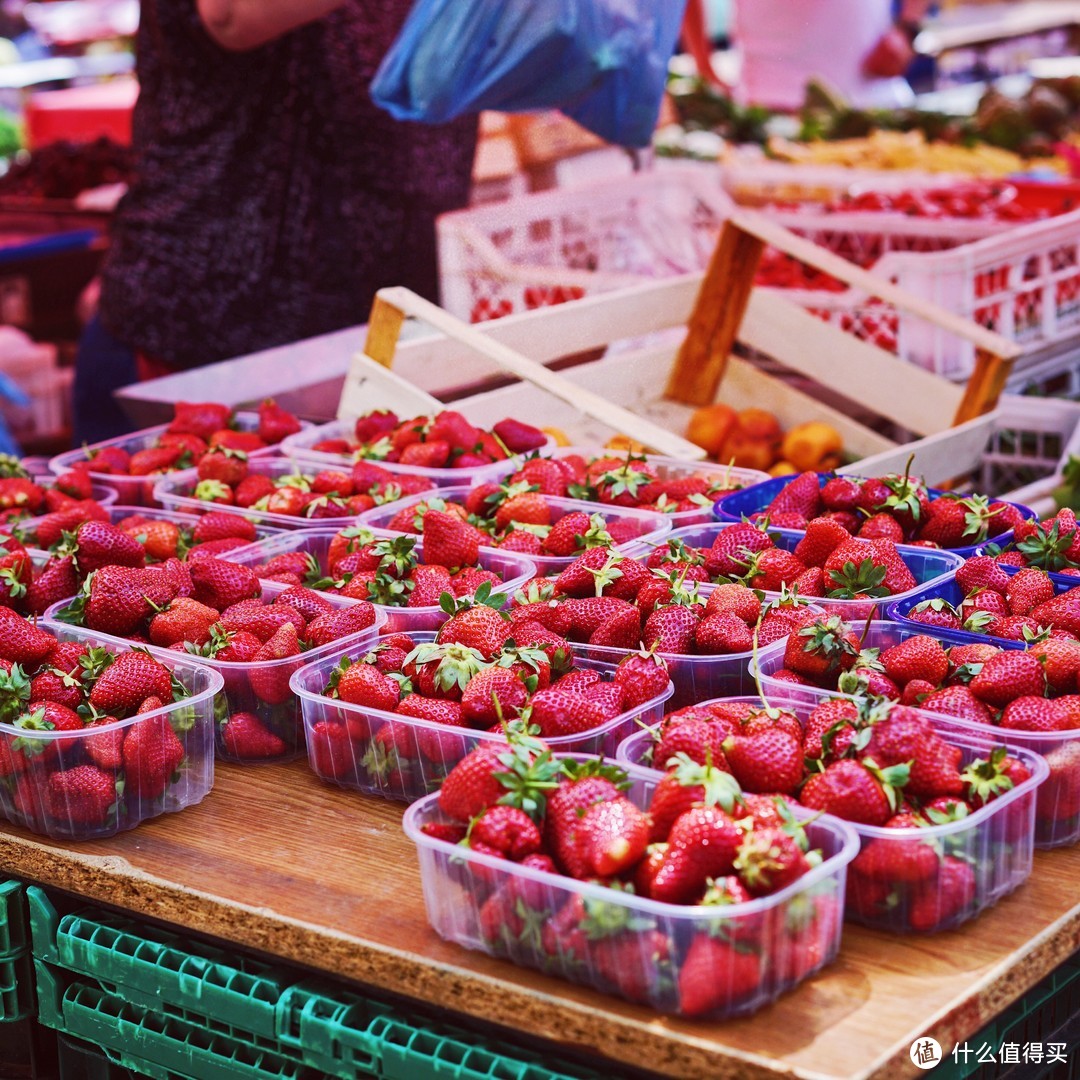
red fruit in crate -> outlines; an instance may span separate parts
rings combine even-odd
[[[962,623],[959,614],[953,606],[939,596],[916,604],[906,615],[910,620],[945,629],[961,629]]]
[[[968,686],[954,685],[930,692],[918,703],[920,708],[953,716],[979,723],[988,724],[992,723],[993,715],[988,707],[972,694]]]
[[[821,501],[829,511],[837,511],[854,512],[860,505],[862,490],[858,482],[850,478],[842,476],[837,476],[829,479],[821,489],[820,494]]]
[[[211,608],[189,597],[178,597],[150,620],[149,637],[153,644],[165,647],[180,643],[202,645],[210,641],[211,629],[218,621],[220,614],[217,609]]]
[[[860,649],[859,641],[847,623],[837,616],[820,618],[792,633],[788,638],[784,656],[784,665],[786,669],[813,679],[820,679],[836,674],[853,666]]]
[[[475,527],[468,525],[455,516],[441,511],[430,510],[424,515],[422,532],[424,540],[423,556],[426,563],[444,566],[450,569],[476,564],[479,554],[479,542],[482,535]]]
[[[1048,686],[1058,694],[1066,694],[1074,692],[1077,688],[1077,678],[1080,671],[1080,643],[1067,639],[1052,638],[1033,643],[1027,651],[1042,661]]]
[[[1058,595],[1034,608],[1031,614],[1038,624],[1067,630],[1076,635],[1080,635],[1080,586]]]
[[[510,860],[519,861],[532,854],[539,852],[541,844],[541,835],[538,826],[521,808],[510,806],[498,805],[486,808],[473,820],[469,835],[471,844],[484,844]]]
[[[232,488],[218,480],[201,480],[196,483],[191,492],[191,497],[202,502],[224,505],[233,505],[235,501],[235,494]]]
[[[177,590],[159,568],[143,569],[107,566],[95,572],[89,583],[89,592],[82,614],[83,623],[90,628],[124,636],[134,633],[154,610],[151,604],[162,606],[170,602],[177,594]]]
[[[887,674],[897,685],[902,686],[915,679],[925,680],[937,686],[944,682],[949,670],[948,657],[942,645],[937,639],[924,635],[916,635],[882,651],[879,658]]]
[[[914,837],[910,839],[897,837],[869,839],[852,864],[851,873],[866,881],[877,882],[890,885],[911,885],[930,880],[938,873],[940,855],[934,842]],[[885,824],[890,828],[918,828],[918,820],[909,816],[897,816]]]
[[[989,506],[990,514],[988,524],[988,536],[992,538],[997,537],[1010,530],[1014,529],[1025,521],[1024,515],[1016,506],[999,501],[991,501]]]
[[[552,512],[546,497],[539,492],[529,491],[513,494],[518,488],[504,489],[507,496],[496,508],[494,514],[494,523],[496,530],[501,531],[514,525],[551,526]],[[490,516],[490,504],[485,509],[485,516]],[[588,515],[583,515],[586,524],[588,528]],[[571,532],[570,541],[574,540]]]
[[[132,525],[121,526],[127,534],[143,546],[146,559],[150,561],[163,561],[177,556],[181,540],[181,530],[174,522],[148,519]]]
[[[718,585],[708,597],[704,610],[705,617],[728,613],[736,616],[749,626],[756,625],[762,610],[762,601],[753,590],[742,584],[732,583]]]
[[[729,815],[716,806],[693,807],[676,819],[669,834],[668,847],[652,886],[653,898],[664,902],[689,903],[702,893],[709,879],[720,877],[731,873],[744,833]]]
[[[308,749],[312,767],[318,775],[337,780],[344,780],[354,776],[356,768],[356,759],[349,733],[344,725],[326,721],[317,721],[309,730],[307,735]]]
[[[358,443],[364,444],[374,442],[382,435],[392,431],[399,425],[400,419],[395,413],[389,410],[378,409],[356,419],[354,429],[354,437]]]
[[[535,611],[531,614],[542,621],[546,619],[556,628],[561,629],[567,637],[578,641],[587,640],[612,618],[631,612],[637,615],[640,627],[640,616],[632,603],[613,597],[606,596],[567,599],[553,609]]]
[[[298,433],[301,429],[300,423],[293,414],[282,408],[273,401],[268,399],[261,403],[258,409],[258,435],[266,444],[277,444],[290,435]]]
[[[965,594],[969,594],[978,589],[987,589],[1004,594],[1009,584],[1010,577],[992,557],[983,555],[970,557],[956,571],[957,583]]]
[[[1031,778],[1030,770],[1021,761],[1008,756],[1004,746],[993,750],[988,758],[974,760],[967,765],[962,774],[965,785],[963,797],[973,809],[978,809]]]
[[[641,643],[641,616],[635,608],[628,608],[614,614],[601,623],[588,639],[590,645],[633,650],[639,648]]]
[[[577,829],[577,844],[592,873],[602,877],[618,875],[636,865],[644,855],[649,842],[650,826],[649,816],[628,799],[620,797],[595,803],[586,810]]]
[[[47,812],[51,818],[72,826],[94,827],[104,824],[118,797],[114,777],[109,773],[90,765],[80,765],[71,769],[55,772],[49,777],[44,799]]]
[[[937,877],[915,889],[911,896],[908,909],[908,923],[912,930],[924,932],[940,929],[963,914],[974,902],[976,894],[976,882],[974,869],[966,861],[946,855],[942,860]]]
[[[276,490],[273,480],[268,476],[260,474],[252,474],[247,477],[236,487],[233,497],[237,507],[246,508],[251,507],[273,494]]]
[[[746,572],[746,577],[751,587],[768,591],[778,592],[786,585],[796,580],[806,571],[807,567],[792,553],[781,548],[770,548],[759,553],[752,558]]]
[[[667,970],[670,964],[671,942],[660,930],[631,931],[604,937],[594,943],[591,949],[592,960],[600,977],[613,985],[620,995],[632,1001],[647,1004],[655,993],[666,992]]]
[[[121,727],[113,727],[109,730],[104,730],[96,734],[86,736],[81,740],[84,751],[93,764],[101,769],[114,772],[123,766],[123,746],[126,736],[126,729]],[[86,728],[104,727],[116,724],[115,718],[106,716],[91,721]]]
[[[261,648],[264,641],[248,631],[222,631],[219,626],[212,634],[210,649],[214,658],[227,662],[249,663],[253,661]]]
[[[214,433],[209,440],[209,448],[219,447],[247,453],[249,456],[257,451],[265,448],[266,444],[257,433],[227,429],[223,429]]]
[[[805,472],[798,475],[784,486],[773,499],[767,508],[770,516],[776,513],[789,511],[799,513],[808,521],[815,517],[822,506],[821,489],[818,476],[815,472]]]
[[[553,856],[560,869],[571,877],[582,879],[591,875],[590,864],[579,844],[578,831],[585,812],[597,802],[614,800],[620,796],[621,771],[594,761],[570,765],[571,775],[548,795],[544,831],[545,847]]]
[[[29,685],[29,700],[35,702],[54,702],[72,710],[78,709],[83,700],[83,691],[81,681],[73,675],[48,667],[34,676]],[[4,679],[0,681],[0,693],[7,696],[3,683],[11,679],[10,673],[5,673]]]
[[[698,805],[719,806],[727,813],[734,815],[735,803],[739,793],[738,784],[727,770],[723,755],[721,751],[708,765],[695,761],[684,753],[671,756],[662,762],[657,759],[657,764],[673,770],[666,773],[654,789],[649,808],[651,823],[650,840],[654,842],[666,842],[674,822],[684,813]]]
[[[262,590],[258,577],[250,567],[218,559],[210,558],[191,563],[189,568],[194,588],[195,599],[222,612],[240,601],[261,596]]]
[[[700,618],[700,609],[696,611],[687,606],[679,604],[671,604],[656,608],[646,621],[641,636],[643,648],[659,653],[676,654],[690,653],[693,648],[694,637]]]
[[[239,484],[249,473],[247,453],[231,450],[219,446],[207,452],[199,458],[197,465],[197,474],[200,481],[215,481],[233,488]]]
[[[287,606],[292,608],[300,614],[306,620],[314,620],[320,616],[336,610],[331,602],[318,592],[303,586],[291,586],[278,595],[273,606]]]
[[[79,462],[67,472],[57,476],[55,483],[55,489],[76,500],[90,500],[93,496],[93,483],[89,471],[89,466],[87,462]]]
[[[852,701],[836,699],[820,703],[808,716],[804,734],[804,754],[810,759],[834,760],[842,756],[856,735],[855,721],[858,717],[858,706]]]
[[[904,531],[902,526],[892,514],[887,512],[882,512],[872,515],[863,522],[858,531],[857,536],[862,539],[882,539],[891,541],[895,543],[902,543],[904,539]]]
[[[748,736],[738,735],[725,738],[723,748],[729,768],[744,790],[755,793],[793,793],[803,778],[803,748],[801,743],[786,732],[774,729]]]
[[[734,863],[734,869],[748,891],[755,896],[761,896],[782,890],[808,872],[811,866],[797,839],[782,829],[760,826],[753,829],[743,840]]]
[[[231,411],[228,406],[216,403],[200,403],[176,402],[174,418],[167,427],[167,432],[181,434],[188,433],[193,434],[204,440],[209,440],[214,433],[228,426]]]
[[[846,911],[860,919],[871,922],[879,922],[884,918],[891,922],[896,917],[894,913],[900,899],[900,893],[898,887],[889,882],[868,879],[852,871],[849,872],[845,901]]]
[[[670,678],[666,662],[654,653],[640,652],[629,656],[620,662],[613,676],[614,681],[623,688],[625,705],[628,710],[633,709],[665,693],[670,684]]]
[[[283,740],[265,726],[258,716],[250,712],[234,712],[222,727],[221,736],[225,751],[232,757],[244,760],[258,760],[276,758],[285,754],[288,748]]]
[[[881,771],[867,762],[845,759],[827,765],[824,772],[812,774],[804,785],[800,795],[800,802],[808,808],[832,814],[857,824],[882,825],[893,816],[897,803],[897,790],[906,782],[908,770],[904,765]]]
[[[736,616],[732,614],[719,614],[703,618],[697,625],[694,632],[694,651],[700,654],[730,654],[748,652],[753,648],[753,639],[750,627]]]
[[[753,997],[758,990],[762,981],[761,961],[758,955],[721,938],[702,933],[693,938],[679,971],[678,985],[680,1000],[680,1014],[687,1017],[695,1017],[726,1010]]]
[[[480,601],[472,606],[465,606],[450,617],[439,630],[435,640],[439,644],[457,644],[477,650],[488,660],[494,659],[499,653],[511,632],[511,625],[507,616]]]
[[[529,696],[525,684],[517,674],[505,667],[493,667],[481,671],[471,679],[463,691],[460,706],[465,724],[478,728],[487,728],[494,724],[514,719],[519,715]]]
[[[255,666],[248,673],[248,679],[252,690],[261,701],[271,705],[282,704],[293,697],[289,684],[290,675],[299,665],[275,663],[281,660],[300,655],[301,649],[295,625],[289,623],[280,627],[258,652],[253,662]]]
[[[1009,610],[1012,615],[1021,616],[1030,615],[1037,607],[1054,598],[1055,593],[1054,586],[1045,572],[1034,568],[1024,568],[1011,576],[1006,587],[1005,595]]]
[[[989,515],[989,502],[984,496],[973,496],[966,498],[953,495],[945,495],[931,500],[927,517],[920,527],[919,539],[933,541],[943,548],[953,548],[981,543],[986,538]]]
[[[794,549],[794,555],[806,566],[823,567],[831,554],[838,546],[851,538],[848,532],[836,519],[826,518],[815,518],[807,523],[804,535]]]
[[[134,712],[146,698],[153,696],[165,702],[173,701],[171,672],[159,661],[139,649],[116,654],[97,678],[89,695],[89,704],[99,713],[121,717]]]
[[[395,711],[400,716],[405,716],[455,728],[463,728],[465,724],[460,702],[441,699],[425,698],[418,694],[411,694],[400,701]],[[421,754],[434,763],[452,765],[460,756],[467,744],[460,737],[417,727],[415,731],[416,744]]]
[[[331,677],[330,690],[336,690],[336,696],[342,701],[366,708],[393,712],[400,700],[400,684],[382,672],[373,664],[358,662],[351,664]]]
[[[511,453],[524,453],[532,450],[536,450],[546,445],[547,437],[543,432],[533,426],[511,418],[507,418],[495,424],[492,430]]]
[[[962,751],[940,737],[927,719],[904,707],[895,707],[884,718],[872,723],[870,740],[864,751],[880,766],[894,766],[907,764],[909,772],[904,790],[906,797],[931,798],[940,795],[960,795],[964,789],[960,775]]]
[[[508,743],[484,743],[472,750],[454,766],[439,789],[439,806],[442,811],[456,820],[468,823],[485,809],[500,803],[528,810],[537,807],[543,807],[545,794],[549,791],[548,822],[551,818],[550,798],[554,796],[555,780],[559,767],[552,759],[542,743],[530,737],[515,737]]]
[[[84,576],[106,565],[133,567],[142,567],[145,563],[145,553],[141,544],[118,527],[106,522],[88,521],[80,525],[75,534],[76,545],[75,556],[79,572]]]
[[[764,529],[745,521],[722,528],[717,534],[711,547],[705,554],[705,568],[712,579],[738,577],[745,573],[752,555],[773,547],[773,542]]]
[[[232,606],[223,613],[220,620],[221,626],[230,633],[243,632],[253,635],[262,643],[267,642],[283,625],[292,624],[296,629],[298,634],[305,631],[304,618],[296,609],[286,605],[264,605],[256,600],[248,600]]]
[[[133,453],[128,463],[127,472],[133,476],[147,476],[161,474],[182,466],[187,459],[183,447],[174,445],[147,448]]]
[[[983,702],[997,708],[1002,708],[1016,698],[1027,696],[1043,697],[1046,687],[1045,670],[1037,657],[1022,651],[1009,650],[1000,652],[985,661],[981,670],[971,679],[969,686],[972,693]]]
[[[601,706],[577,694],[570,693],[553,686],[534,695],[530,703],[530,723],[539,727],[540,735],[545,738],[565,737],[586,732],[598,727],[605,722],[606,717]]]
[[[732,732],[729,726],[716,723],[710,718],[689,717],[665,726],[654,748],[653,761],[658,768],[668,768],[672,760],[682,753],[698,764],[704,765],[707,761],[724,770],[728,769],[722,746],[724,739]]]
[[[1062,730],[1066,726],[1066,715],[1057,700],[1048,700],[1040,695],[1025,695],[1009,702],[1003,710],[998,722],[1000,727],[1004,729],[1027,731],[1053,731]]]
[[[140,720],[128,727],[125,735],[122,754],[126,797],[156,799],[162,795],[184,759],[184,747],[165,715],[157,715]]]

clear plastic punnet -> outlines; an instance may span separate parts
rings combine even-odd
[[[307,529],[282,534],[246,547],[227,552],[222,557],[226,560],[248,566],[258,573],[261,566],[275,556],[298,551],[310,556],[323,575],[328,573],[327,557],[331,542],[337,534],[337,529]],[[531,557],[489,549],[480,549],[477,565],[498,575],[503,583],[493,588],[491,593],[503,593],[508,598],[537,572]],[[448,617],[448,612],[438,605],[397,606],[375,603],[375,607],[385,615],[384,633],[436,630]],[[319,590],[337,603],[351,605],[363,601],[338,595],[333,587]],[[263,580],[266,595],[277,595],[287,587],[284,583]],[[423,562],[423,541],[418,538],[414,550],[419,560]],[[373,529],[375,538],[392,537],[396,534]]]
[[[342,658],[361,660],[367,649],[351,646],[303,667],[292,678],[292,688],[302,703],[311,768],[324,780],[365,793],[411,802],[435,791],[454,766],[479,743],[505,741],[500,733],[436,723],[384,710],[354,705],[326,695],[325,691]],[[554,751],[611,755],[626,736],[640,726],[658,723],[673,691],[670,682],[665,692],[585,732],[545,740]],[[594,658],[591,647],[574,645],[573,668],[598,670],[604,682],[612,677],[616,666]],[[418,645],[435,640],[434,633],[418,633],[411,635]]]
[[[431,795],[407,808],[402,825],[417,848],[428,920],[441,937],[456,944],[633,1000],[665,1014],[720,1019],[753,1013],[835,959],[839,949],[847,867],[859,849],[854,829],[835,818],[797,814],[805,822],[810,846],[821,851],[822,862],[783,890],[741,904],[682,907],[493,857],[427,834],[425,827],[451,822],[438,807],[438,795]],[[492,924],[489,913],[507,897],[520,897],[527,916],[520,934]],[[630,765],[628,797],[642,809],[648,805],[659,774]],[[608,932],[609,945],[581,950],[581,934],[572,933],[585,917]],[[697,979],[707,970],[708,992],[702,995]],[[605,964],[603,954],[609,950],[619,957],[618,964]],[[539,932],[528,932],[535,921]]]
[[[849,823],[860,838],[860,852],[849,868],[845,917],[891,933],[934,932],[953,928],[975,916],[1021,885],[1031,873],[1033,857],[1037,790],[1049,774],[1046,764],[1039,755],[1017,744],[1012,731],[995,735],[958,730],[937,722],[944,718],[927,714],[947,740],[962,751],[961,768],[976,759],[986,760],[1000,746],[1029,769],[1031,777],[965,817],[941,824],[912,828],[889,828]],[[655,769],[658,778],[667,764],[651,760],[658,733],[655,729],[638,731],[622,742],[615,755],[621,765]],[[767,707],[791,711],[805,727],[809,715],[826,697],[814,702],[769,693]],[[953,872],[964,875],[965,901],[956,905],[944,893]],[[764,704],[757,694],[719,700]]]
[[[660,541],[671,529],[671,515],[554,496],[544,496],[550,509],[552,525],[571,513],[582,512],[603,519],[604,525],[616,542],[611,546],[616,550],[624,550],[629,543]],[[389,530],[390,524],[400,511],[432,501],[432,494],[421,494],[363,513],[358,520],[376,529]],[[538,573],[547,576],[556,575],[573,562],[582,552],[567,556],[561,556],[529,553],[526,557],[535,564]],[[439,489],[435,497],[451,502],[463,503],[471,488],[467,486],[449,487]],[[420,533],[419,514],[408,532]],[[498,546],[492,545],[491,551],[503,551]]]
[[[172,652],[159,656],[186,696],[157,710],[76,731],[35,730],[0,722],[0,759],[25,763],[11,775],[12,784],[0,784],[0,812],[13,823],[57,840],[88,840],[111,836],[161,814],[179,811],[202,800],[212,788],[214,773],[214,701],[223,684],[220,674],[182,654]],[[61,641],[73,641],[113,653],[130,651],[130,644],[80,628],[42,620],[38,625]],[[144,762],[148,756],[140,747],[165,741],[181,746],[178,767],[166,778],[147,776],[144,763],[133,773],[134,761]],[[102,772],[108,775],[114,795],[103,813],[94,785],[100,785]]]

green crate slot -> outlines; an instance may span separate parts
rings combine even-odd
[[[0,1025],[27,1018],[33,1013],[33,978],[30,954],[25,951],[16,955],[0,958]]]
[[[28,939],[25,888],[21,882],[14,880],[0,880],[0,958],[22,951],[29,943]]]
[[[174,1074],[161,1070],[149,1063],[141,1062],[142,1069],[134,1065],[135,1058],[129,1062],[115,1061],[103,1050],[62,1034],[57,1034],[57,1040],[59,1080],[139,1080],[143,1077],[151,1077],[155,1080],[183,1080]]]

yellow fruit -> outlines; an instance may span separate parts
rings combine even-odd
[[[718,459],[737,467],[766,471],[776,459],[779,439],[753,437],[737,426],[729,436],[725,442]]]
[[[781,443],[780,457],[791,463],[796,471],[827,471],[835,468],[840,464],[843,444],[841,435],[828,424],[818,421],[811,421],[796,426],[789,430]]]
[[[765,410],[756,408],[744,409],[738,413],[738,424],[749,438],[764,440],[774,440],[777,444],[781,441],[783,434],[781,426],[775,415]]]
[[[571,440],[563,430],[555,427],[542,427],[541,430],[553,440],[557,446],[561,447],[573,445]]]
[[[712,456],[722,460],[720,456],[725,443],[737,421],[737,414],[731,407],[723,404],[715,404],[697,409],[691,416],[687,428],[686,437],[692,442],[706,450]]]
[[[604,448],[606,449],[622,451],[629,451],[636,455],[646,453],[647,449],[643,444],[623,435],[617,435],[609,439]]]
[[[770,476],[777,477],[798,474],[800,470],[795,467],[790,461],[782,460],[775,463],[768,471]]]

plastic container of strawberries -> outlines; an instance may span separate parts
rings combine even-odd
[[[314,450],[314,446],[323,441],[334,439],[353,440],[355,422],[336,420],[322,425],[311,427],[288,437],[281,444],[281,451],[290,458],[315,465],[322,469],[349,469],[358,459],[354,453],[345,454]],[[520,463],[521,455],[515,455],[505,460],[474,468],[430,468],[371,459],[374,464],[396,473],[423,477],[431,480],[438,487],[466,484],[474,484],[498,479],[515,470]],[[550,438],[543,450],[554,445]]]
[[[544,496],[552,512],[552,524],[571,513],[578,512],[601,516],[609,527],[627,533],[630,539],[611,546],[615,550],[624,551],[629,543],[658,542],[671,530],[671,515],[554,496]],[[431,494],[418,494],[366,512],[357,521],[370,527],[389,531],[389,523],[401,511],[431,499]],[[536,565],[537,573],[547,576],[557,575],[580,556],[579,552],[570,556],[556,556],[530,553],[527,557]],[[463,503],[470,491],[470,486],[448,486],[438,490],[438,496],[447,500]],[[503,551],[498,546],[492,545],[490,550]]]
[[[290,691],[281,701],[263,700],[267,695],[257,689],[259,682],[276,686],[286,684],[291,674],[312,660],[353,646],[363,654],[374,644],[385,621],[384,614],[376,609],[374,622],[370,627],[295,656],[272,661],[252,662],[227,661],[191,655],[153,645],[140,643],[140,647],[159,659],[182,657],[189,663],[217,674],[221,680],[213,699],[214,736],[219,759],[245,764],[256,764],[292,760],[304,754],[303,721],[300,704]],[[285,746],[281,754],[271,757],[239,757],[230,752],[223,739],[223,727],[236,712],[254,713],[266,728],[279,737]],[[56,603],[45,612],[44,620],[54,632],[59,628],[86,634],[130,648],[133,644],[126,639],[73,626],[62,619],[60,613],[72,600]],[[262,597],[265,603],[272,603],[279,592],[264,588]],[[347,606],[339,599],[330,600],[337,607]]]
[[[12,823],[57,840],[90,840],[111,836],[165,813],[176,812],[201,801],[211,789],[214,776],[214,703],[224,684],[220,674],[175,651],[158,656],[185,690],[188,696],[158,710],[78,732],[30,731],[0,722],[0,747],[6,756],[11,749],[24,749],[34,764],[10,785],[0,783],[0,812]],[[61,818],[51,815],[47,795],[50,776],[89,764],[86,749],[87,739],[122,732],[124,739],[136,723],[146,726],[170,725],[184,747],[184,760],[161,797],[144,798],[123,784],[123,769],[117,770],[117,799],[104,824],[90,825],[74,821],[70,813]],[[62,641],[75,641],[115,653],[130,651],[131,644],[80,628],[43,620],[37,624]]]
[[[91,498],[103,507],[107,508],[118,501],[119,496],[116,490],[95,482],[91,486]],[[58,479],[58,475],[50,474],[46,476],[32,476],[33,482],[40,487],[47,490],[54,488]]]
[[[917,587],[891,596],[867,600],[839,599],[816,597],[810,599],[829,614],[855,620],[871,617],[876,612],[883,612],[886,605],[947,581],[966,560],[954,552],[907,545],[896,545],[899,553],[918,583]],[[688,546],[710,548],[718,534],[733,523],[724,521],[676,529],[661,539],[659,545],[628,545],[623,552],[634,557],[645,557],[657,546],[661,546],[669,540],[679,540]],[[769,533],[777,547],[792,552],[805,534],[798,530],[770,529]],[[708,596],[716,586],[711,583],[699,583],[699,594]],[[779,593],[765,592],[765,596],[771,599],[777,597]]]
[[[450,770],[477,745],[484,742],[504,742],[502,735],[482,730],[440,724],[377,709],[356,706],[323,695],[331,674],[343,657],[362,658],[366,649],[352,645],[304,666],[292,676],[292,689],[302,702],[310,765],[317,775],[344,788],[410,803],[436,790]],[[673,691],[670,681],[665,692],[584,733],[544,740],[556,752],[612,755],[622,739],[639,726],[659,723]],[[327,740],[312,730],[321,722],[345,727],[349,734],[348,751],[326,757]],[[592,647],[573,645],[574,667],[593,669],[610,678],[616,666],[594,658]],[[418,644],[435,641],[435,633],[424,632],[411,635]]]
[[[213,503],[195,498],[193,492],[198,482],[197,470],[191,469],[159,478],[154,490],[154,499],[165,507],[181,512],[200,514],[213,510],[239,514],[258,523],[284,530],[304,529],[312,526],[342,528],[355,524],[358,516],[350,515],[314,519]],[[249,473],[266,475],[276,480],[284,476],[303,475],[310,480],[318,468],[283,457],[260,457],[250,461]]]
[[[197,524],[200,515],[182,513],[155,507],[122,505],[111,502],[104,505],[110,523],[117,524],[129,517],[138,516],[153,520],[164,520],[185,528],[192,528]],[[14,527],[15,535],[29,548],[36,548],[38,517],[20,520]],[[281,529],[256,524],[256,534],[258,539],[265,539],[281,534]],[[115,501],[115,492],[110,492]]]
[[[296,551],[305,552],[317,560],[324,574],[328,572],[327,556],[331,542],[339,529],[316,528],[286,533],[224,553],[221,557],[226,560],[248,566],[255,570],[272,557]],[[507,598],[537,573],[531,556],[523,556],[516,553],[480,548],[478,567],[495,572],[503,579],[503,584],[492,592],[506,593]],[[439,605],[404,607],[373,604],[385,617],[384,634],[436,630],[449,617]],[[265,595],[276,596],[288,586],[266,579],[263,583]],[[332,598],[336,604],[352,605],[363,601],[336,595],[334,590],[327,590],[322,593]],[[402,535],[381,530],[372,530],[376,537],[391,537]],[[422,561],[423,541],[418,537],[414,550]]]
[[[1037,792],[1035,818],[1035,847],[1050,848],[1072,844],[1080,840],[1080,729],[1061,731],[1039,732],[1008,729],[1008,745],[1042,756],[1049,768],[1049,775]],[[1005,649],[1025,649],[1024,643],[923,626],[919,623],[882,621],[869,624],[863,643],[865,648],[885,649],[911,637],[928,636],[941,641],[944,646],[971,644],[973,639]],[[767,696],[811,703],[842,695],[833,690],[794,684],[774,677],[783,666],[784,642],[762,648],[758,658],[761,682]],[[984,738],[1001,738],[1003,729],[923,708],[919,710],[932,717],[936,726],[975,734]]]
[[[1072,587],[1080,585],[1080,571],[1074,574],[1065,573],[1061,571],[1049,571],[1049,577],[1054,583]],[[1011,550],[1013,545],[998,545],[996,539],[980,546],[975,553],[977,556],[988,555],[993,556],[1004,550]],[[1026,567],[1021,567],[1006,563],[1001,563],[1002,567],[1007,573],[1011,574]]]
[[[130,454],[154,447],[160,436],[166,432],[168,424],[147,428],[119,437],[84,446],[50,458],[49,466],[54,474],[61,475],[103,448],[117,446]],[[90,476],[94,484],[116,492],[118,500],[126,505],[155,506],[154,487],[161,475],[130,476],[90,471]],[[253,412],[237,412],[233,421],[239,431],[256,431],[258,426],[258,414]],[[279,453],[279,447],[271,446],[248,455],[253,458],[267,457]],[[304,428],[311,427],[310,422],[300,421]]]
[[[755,486],[723,496],[715,505],[714,512],[717,521],[736,522],[755,513],[764,512],[781,490],[794,480],[795,475],[772,478]],[[978,544],[948,549],[952,553],[967,558],[977,553],[978,549],[988,541],[983,540]],[[1025,518],[1035,519],[1037,515],[1032,509],[1022,504],[1009,502],[1005,500],[993,500],[1005,502],[1016,508]],[[1003,547],[1013,538],[1010,530],[991,539]],[[820,487],[837,474],[830,473],[818,473]],[[937,497],[949,493],[940,489],[927,488],[930,497]],[[862,477],[852,476],[856,480]]]
[[[659,455],[644,454],[646,461],[655,468],[660,480],[676,480],[699,476],[712,484],[723,484],[732,492],[748,488],[771,479],[768,474],[757,470],[724,465],[707,461],[691,461]],[[610,450],[595,446],[569,446],[540,451],[540,456],[556,459],[577,456],[583,457],[588,463],[601,458],[625,458],[626,451]],[[673,529],[713,520],[714,499],[697,509],[665,513]]]
[[[1021,885],[1031,872],[1034,846],[1036,793],[1050,771],[1040,755],[1017,744],[1010,730],[1007,744],[998,736],[955,729],[939,723],[939,715],[926,714],[946,739],[962,751],[961,768],[978,758],[986,759],[1000,745],[1027,767],[1032,777],[973,813],[957,821],[928,827],[896,829],[849,823],[860,839],[860,855],[849,868],[845,915],[850,920],[892,933],[929,932],[913,928],[909,919],[909,905],[918,887],[924,909],[942,911],[946,899],[937,894],[937,870],[927,867],[916,885],[874,870],[868,877],[860,872],[860,865],[870,865],[861,854],[873,844],[892,847],[885,866],[916,867],[920,854],[914,845],[930,847],[940,858],[946,854],[967,863],[975,871],[972,899],[932,927],[933,932],[951,929],[972,918]],[[621,765],[653,769],[657,778],[663,775],[663,763],[651,761],[657,731],[645,729],[628,736],[615,752]],[[792,711],[804,726],[814,707],[836,694],[812,702],[791,696],[768,694],[767,706]],[[763,704],[757,694],[717,700]]]
[[[909,617],[918,604],[938,597],[957,608],[963,600],[965,594],[954,577],[928,586],[915,593],[894,600],[886,607],[885,618],[904,625],[916,627],[925,627],[927,625]],[[1055,590],[1055,596],[1073,589],[1080,588],[1080,578],[1051,573],[1047,574]],[[1004,639],[989,634],[962,630],[951,630],[951,634],[960,634],[970,642],[986,642],[999,645]],[[1003,564],[1002,568],[1010,578],[1022,568]]]
[[[854,829],[835,818],[796,814],[806,825],[809,843],[822,852],[822,863],[782,891],[746,903],[714,906],[683,906],[661,902],[496,858],[426,835],[424,826],[450,821],[439,809],[437,794],[410,805],[402,819],[406,834],[416,844],[428,920],[441,937],[471,950],[483,952],[621,997],[620,987],[604,978],[591,956],[580,959],[568,940],[543,934],[485,937],[481,913],[487,900],[505,888],[521,889],[541,917],[562,911],[567,904],[583,902],[586,913],[607,913],[606,923],[626,921],[626,965],[641,972],[645,995],[637,1001],[665,1014],[684,1015],[678,984],[687,954],[696,937],[707,935],[725,944],[714,957],[713,980],[728,989],[707,1017],[716,1020],[753,1013],[835,959],[839,949],[847,868],[859,848]],[[628,796],[638,807],[646,808],[660,774],[630,766]],[[666,958],[658,947],[657,933],[666,939]]]

